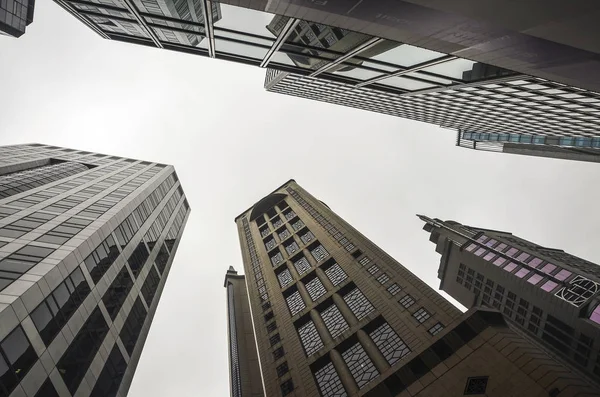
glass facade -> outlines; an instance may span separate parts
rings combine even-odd
[[[28,25],[33,21],[35,0],[2,0],[0,3],[0,34],[3,34],[18,37],[25,33],[26,27]]]
[[[45,145],[32,144],[0,147],[0,179],[8,185],[0,199],[0,299],[13,309],[31,320],[32,327],[22,327],[7,321],[0,330],[0,345],[4,352],[0,358],[0,366],[5,367],[0,384],[0,396],[10,396],[20,382],[27,382],[23,389],[36,396],[56,396],[56,390],[68,390],[69,395],[98,396],[126,394],[133,376],[138,357],[150,325],[148,314],[153,315],[179,241],[189,209],[185,196],[172,166]],[[42,357],[52,355],[51,369],[47,360],[41,365]],[[56,371],[58,378],[49,379],[46,371]],[[116,343],[120,338],[124,350]]]

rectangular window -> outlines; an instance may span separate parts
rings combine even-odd
[[[143,240],[138,243],[138,244],[128,259],[128,263],[136,279],[145,263],[149,256],[149,252]]]
[[[444,329],[444,327],[442,323],[438,322],[432,327],[427,331],[433,336],[440,332]]]
[[[380,374],[360,343],[358,342],[342,353],[342,357],[356,382],[359,389],[363,387]]]
[[[335,263],[324,271],[326,275],[335,287],[336,286],[338,285],[342,282],[347,279],[347,275],[337,263]]]
[[[154,297],[156,293],[157,288],[160,282],[160,276],[154,266],[150,266],[150,268],[143,285],[141,289],[142,294],[146,302],[148,307],[150,307],[152,303]]]
[[[379,272],[379,269],[377,265],[374,265],[370,267],[366,270],[372,275],[374,275]]]
[[[91,396],[116,396],[127,367],[127,363],[121,353],[117,344],[115,344],[111,350],[111,352],[105,364],[91,393]]]
[[[388,274],[382,273],[377,279],[378,282],[383,285],[389,281],[390,280],[389,276],[386,275]]]
[[[135,347],[146,318],[147,314],[146,310],[139,296],[138,296],[129,313],[119,335],[127,352],[131,356]]]
[[[414,314],[413,312],[413,317],[420,323],[424,323],[429,317],[430,319],[430,314],[423,308],[419,308]]]
[[[310,250],[311,253],[315,260],[319,262],[323,260],[329,256],[329,254],[321,244],[318,244],[318,245],[311,249]]]
[[[373,306],[358,288],[355,288],[342,297],[346,303],[358,320],[360,320],[366,316],[370,313],[375,310]]]
[[[314,372],[314,376],[322,396],[325,397],[342,397],[347,395],[337,372],[331,361],[324,366],[320,369]]]
[[[306,283],[305,286],[313,302],[317,300],[322,296],[326,294],[327,292],[324,286],[318,277],[315,277],[314,279]]]
[[[294,262],[294,266],[299,274],[300,275],[302,275],[306,273],[311,269],[311,265],[305,257],[301,257],[301,258]]]
[[[287,268],[277,274],[277,278],[282,289],[283,288],[293,283],[293,279],[291,274],[289,270]]]
[[[394,365],[399,360],[410,353],[410,349],[391,327],[388,323],[384,323],[368,334],[379,350],[386,359],[390,365]]]
[[[94,283],[97,283],[112,265],[120,253],[115,241],[110,234],[84,261]]]
[[[133,285],[133,281],[125,265],[122,268],[105,293],[102,299],[111,319],[115,319]]]
[[[414,298],[411,295],[407,294],[399,300],[399,302],[404,308],[408,308],[414,304],[415,302]]]
[[[36,362],[38,358],[29,340],[20,325],[19,325],[4,338],[0,344],[0,394],[7,397],[11,392],[23,379],[31,368]]]
[[[394,283],[388,287],[387,290],[392,296],[394,296],[401,291],[401,287],[396,283]]]
[[[333,305],[320,313],[323,320],[333,340],[336,338],[350,327],[343,317],[337,306]]]
[[[303,300],[298,290],[296,290],[288,296],[286,297],[286,301],[291,314],[291,316],[293,316],[306,308],[306,305]]]
[[[312,320],[310,320],[305,324],[298,328],[298,333],[306,354],[308,356],[309,356],[321,349],[323,347],[323,343]]]

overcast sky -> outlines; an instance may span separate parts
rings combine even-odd
[[[0,36],[0,145],[37,142],[171,164],[175,165],[192,210],[130,390],[129,397],[200,396],[228,396],[228,377],[224,275],[230,264],[242,271],[239,241],[233,218],[291,177],[435,289],[440,284],[436,277],[439,258],[415,213],[482,227],[510,231],[532,241],[569,252],[595,262],[600,262],[598,215],[600,165],[466,150],[454,146],[455,133],[435,126],[359,110],[270,93],[263,90],[264,69],[191,55],[104,40],[51,1],[38,1],[34,22],[20,40]]]

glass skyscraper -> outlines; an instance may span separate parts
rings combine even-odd
[[[33,22],[35,0],[0,0],[0,35],[7,35],[15,37],[19,37],[25,33],[26,27]]]
[[[395,8],[388,2],[367,6],[362,3],[323,1],[241,1],[109,0],[54,0],[106,39],[123,41],[255,65],[266,69],[265,88],[269,91],[387,114],[435,124],[458,132],[457,145],[466,148],[587,161],[600,161],[600,98],[595,69],[589,66],[600,62],[586,51],[538,37],[533,38],[524,34],[511,35],[482,22],[475,33],[467,23],[470,19],[433,10],[445,6],[417,5],[398,0]],[[454,32],[469,33],[471,40],[453,44],[457,36],[424,36],[425,32],[437,27],[442,31],[452,32],[452,23],[463,22]],[[500,32],[505,33],[487,47],[475,44]],[[537,56],[538,64],[522,60],[526,49]],[[550,49],[561,67],[556,67],[548,58]],[[511,5],[501,8],[506,11],[519,6]],[[582,84],[572,83],[578,75]],[[497,48],[501,37],[504,49]]]
[[[492,308],[502,313],[504,317],[566,361],[600,384],[600,266],[560,250],[542,246],[506,232],[463,225],[453,221],[444,221],[421,216],[426,223],[425,230],[431,233],[430,240],[436,244],[436,252],[442,254],[438,274],[441,281],[440,288],[456,299],[467,308],[482,307]]]
[[[496,310],[480,307],[462,313],[435,291],[346,222],[321,201],[311,195],[291,179],[236,217],[246,280],[230,269],[226,275],[231,396],[236,397],[260,393],[261,382],[266,396],[320,396],[327,397],[364,396],[372,397],[485,395],[491,397],[514,395],[562,396],[562,392],[591,396],[598,391],[597,385],[567,364],[557,360]],[[243,308],[248,306],[253,322]]]
[[[189,213],[189,207],[173,166],[39,144],[0,147],[0,396],[56,397],[81,396],[126,396]]]

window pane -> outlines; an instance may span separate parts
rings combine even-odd
[[[218,21],[214,22],[214,28],[225,28],[258,35],[268,38],[275,38],[283,28],[288,18],[246,8],[238,7],[218,3],[221,13],[221,17]],[[215,29],[215,34],[219,30]]]
[[[215,48],[218,53],[225,53],[239,55],[259,60],[262,60],[268,51],[270,49],[266,48],[253,46],[248,44],[244,44],[226,40],[215,37]]]
[[[400,66],[409,67],[417,64],[444,56],[444,54],[405,44],[403,44],[391,41],[386,41],[386,43],[390,48],[389,50],[377,55],[368,57],[372,59],[390,63]],[[359,55],[363,56],[365,55],[361,54]]]
[[[458,59],[436,65],[428,67],[422,70],[446,76],[459,79],[463,79],[463,72],[471,71],[475,62],[469,60],[463,59]]]
[[[377,84],[381,84],[386,85],[391,87],[395,87],[411,91],[424,89],[428,88],[435,87],[435,85],[410,79],[405,77],[398,76],[394,76],[377,82]]]

